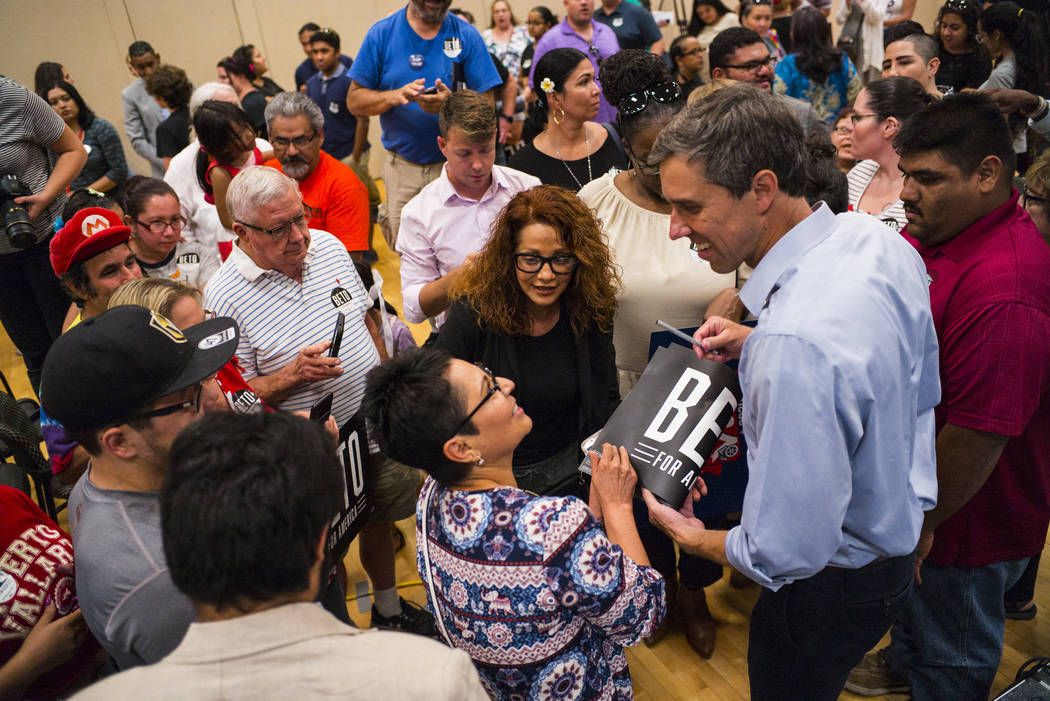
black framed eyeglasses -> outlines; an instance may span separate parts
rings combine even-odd
[[[145,420],[170,415],[192,407],[195,413],[199,411],[200,403],[200,399],[202,394],[203,384],[198,382],[196,392],[193,399],[153,410],[136,414],[129,418],[124,422]]]
[[[486,394],[475,407],[458,425],[451,435],[453,436],[458,435],[474,416],[495,393],[502,391],[500,386],[493,372],[485,366],[480,363],[474,363],[474,365],[483,371],[487,377],[489,384],[489,388]]]
[[[187,223],[186,218],[180,215],[170,220],[158,220],[147,223],[136,219],[135,223],[151,232],[158,235],[164,233],[170,226],[177,234]]]
[[[236,222],[251,229],[265,233],[276,240],[283,239],[289,235],[293,226],[299,228],[304,228],[306,223],[306,213],[301,213],[288,221],[275,227],[269,229],[257,226],[237,219]]]
[[[526,273],[539,273],[545,265],[549,265],[553,273],[561,275],[573,273],[578,264],[578,259],[572,255],[561,255],[546,257],[528,253],[518,253],[514,255],[516,268],[520,271]]]
[[[621,138],[625,151],[636,169],[640,174],[648,176],[658,176],[661,170],[660,165],[651,165],[639,158],[635,155],[629,141],[625,136],[621,136]],[[621,135],[625,133],[621,124],[620,129]],[[618,122],[620,121],[618,116]]]
[[[314,141],[319,133],[315,131],[312,135],[308,136],[303,135],[292,139],[288,139],[279,137],[274,137],[270,138],[271,145],[282,150],[287,149],[289,145],[294,145],[297,150],[301,150]]]
[[[1022,195],[1022,207],[1027,209],[1030,204],[1036,204],[1045,208],[1048,198],[1032,194],[1026,186]]]
[[[750,61],[742,64],[734,65],[727,65],[722,67],[726,69],[734,69],[755,73],[763,67],[773,68],[777,62],[777,57],[770,55],[766,59]]]
[[[855,126],[858,122],[865,118],[870,117],[874,117],[878,118],[879,115],[875,114],[860,114],[854,113],[849,115],[850,123]]]
[[[656,85],[649,89],[629,94],[622,99],[618,105],[619,115],[626,117],[633,116],[645,110],[651,99],[661,103],[668,104],[677,101],[681,96],[681,88],[677,82],[671,81]]]

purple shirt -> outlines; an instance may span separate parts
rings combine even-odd
[[[534,74],[541,57],[550,50],[560,48],[575,48],[584,53],[591,61],[596,77],[600,78],[599,71],[599,62],[618,52],[620,48],[618,40],[613,30],[604,24],[591,20],[593,30],[592,41],[588,42],[570,26],[567,18],[544,34],[536,45],[528,84],[533,87]],[[598,112],[595,118],[596,122],[612,122],[616,120],[617,112],[602,93]],[[596,50],[597,55],[589,49],[593,46]]]

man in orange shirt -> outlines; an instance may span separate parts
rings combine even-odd
[[[275,158],[264,163],[297,180],[309,219],[310,228],[326,231],[337,237],[356,260],[360,260],[369,247],[369,202],[366,188],[350,168],[321,149],[324,119],[320,108],[307,95],[286,91],[275,96],[266,107],[265,116]]]

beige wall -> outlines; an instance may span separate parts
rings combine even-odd
[[[91,109],[115,125],[125,141],[125,150],[132,168],[138,173],[149,173],[146,162],[131,151],[123,132],[120,90],[132,80],[124,61],[128,45],[138,39],[148,40],[166,61],[186,69],[195,85],[214,79],[214,64],[244,42],[261,46],[270,63],[270,76],[284,87],[292,87],[294,70],[303,57],[295,32],[307,20],[337,29],[343,40],[345,54],[355,55],[369,26],[379,18],[405,5],[404,0],[183,0],[160,2],[154,0],[0,0],[0,72],[30,87],[36,65],[45,59],[60,62],[67,68]],[[560,16],[565,12],[559,0],[510,0],[518,20],[523,22],[529,8],[544,3]],[[454,0],[454,5],[473,12],[481,28],[488,26],[489,0]],[[919,0],[915,18],[931,29],[940,0]],[[672,10],[672,0],[653,0],[653,7]],[[370,134],[373,144],[378,144],[379,126],[374,119]],[[669,40],[678,33],[673,25],[663,31]],[[378,147],[372,157],[378,158]]]

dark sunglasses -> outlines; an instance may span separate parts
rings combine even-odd
[[[624,97],[618,105],[619,114],[626,117],[638,114],[645,110],[649,103],[650,98],[660,103],[668,104],[677,101],[681,96],[681,88],[677,82],[672,81],[659,84],[651,88],[630,94]]]

